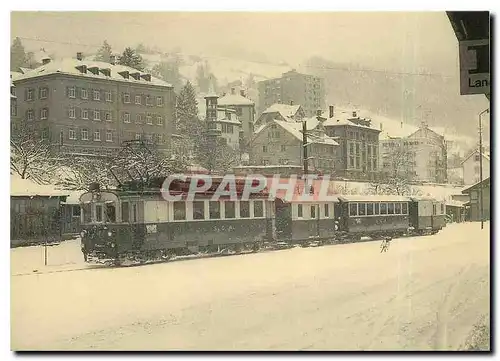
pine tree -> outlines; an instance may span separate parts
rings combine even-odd
[[[95,58],[96,61],[100,61],[108,63],[111,61],[112,49],[108,42],[105,40],[101,48],[99,49]]]
[[[145,67],[144,62],[141,56],[135,52],[132,48],[128,47],[127,47],[122,54],[118,62],[119,64],[131,67],[140,71],[143,71]]]
[[[182,89],[177,97],[176,112],[176,126],[178,134],[190,137],[195,137],[199,135],[200,121],[198,117],[198,110],[195,90],[191,83],[188,81]]]
[[[153,76],[157,77],[173,85],[175,90],[180,89],[182,85],[181,82],[181,75],[180,75],[178,62],[176,60],[172,61],[162,61],[154,66],[151,71]]]
[[[11,71],[18,71],[19,67],[23,67],[26,65],[27,59],[27,55],[25,51],[25,49],[21,41],[18,37],[16,37],[13,42],[11,46]]]

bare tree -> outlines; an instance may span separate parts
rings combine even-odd
[[[45,139],[32,127],[27,126],[26,123],[19,123],[12,130],[10,143],[11,147],[10,166],[11,172],[17,174],[23,179],[30,179],[38,183],[44,184],[49,183],[59,165],[59,160],[52,154],[51,150],[50,143]]]
[[[101,157],[89,155],[88,156],[80,155],[82,156],[65,155],[60,162],[64,165],[59,170],[59,178],[56,184],[66,189],[73,190],[89,190],[89,186],[93,183],[98,183],[103,189],[111,188],[118,183],[112,175],[113,159],[110,157]]]

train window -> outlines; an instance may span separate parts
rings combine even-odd
[[[193,207],[193,219],[196,220],[200,220],[204,219],[205,210],[204,207],[204,202],[202,201],[195,201],[192,203]]]
[[[395,214],[401,214],[401,203],[395,203]]]
[[[249,218],[250,216],[250,205],[249,201],[240,201],[240,218]]]
[[[91,209],[90,204],[84,204],[82,205],[83,217],[83,222],[86,223],[90,223],[91,221]]]
[[[387,214],[387,203],[380,203],[380,214],[385,215]]]
[[[72,207],[72,217],[80,217],[81,213],[81,209],[80,207],[75,205],[75,206]]]
[[[366,215],[371,215],[375,214],[373,212],[373,208],[374,204],[372,203],[367,203],[366,206]]]
[[[402,214],[408,214],[408,205],[407,203],[403,203],[402,206]]]
[[[317,206],[314,205],[310,206],[310,209],[311,219],[315,219],[316,217],[316,207]]]
[[[263,217],[263,202],[261,201],[254,201],[254,217]]]
[[[329,204],[324,204],[324,208],[325,218],[328,218],[329,216]]]
[[[380,205],[379,203],[375,203],[374,206],[374,213],[375,215],[379,215],[380,213]]]
[[[95,212],[96,212],[95,216],[96,222],[102,222],[102,205],[96,205],[95,208]]]
[[[133,204],[132,207],[132,222],[137,222],[137,204]]]
[[[116,222],[116,209],[114,204],[112,203],[107,203],[105,206],[105,216],[106,222]]]
[[[174,220],[185,220],[186,218],[186,203],[182,201],[178,201],[173,203],[174,209]]]
[[[225,217],[226,219],[230,219],[235,218],[235,202],[231,201],[226,201],[225,204]]]
[[[445,205],[443,204],[441,204],[441,214],[445,214]]]
[[[436,204],[433,204],[433,215],[436,215],[437,213],[436,208]]]
[[[209,215],[210,219],[220,219],[221,214],[220,213],[220,202],[216,201],[209,201]]]
[[[303,209],[302,204],[298,204],[297,207],[297,217],[302,218],[303,216]]]
[[[123,202],[121,205],[121,212],[122,222],[129,222],[129,203],[127,202]]]
[[[357,203],[351,203],[349,206],[349,215],[352,216],[357,216]]]
[[[394,208],[394,203],[388,203],[388,214],[394,214],[395,209]]]
[[[358,206],[358,211],[360,216],[362,216],[366,215],[366,203],[359,203]]]

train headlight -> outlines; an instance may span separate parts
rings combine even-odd
[[[87,234],[86,230],[82,230],[80,233],[80,237],[82,238]]]
[[[110,231],[109,230],[107,234],[108,236],[109,237],[110,237],[114,234]]]

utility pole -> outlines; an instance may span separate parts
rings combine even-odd
[[[480,180],[479,184],[480,194],[479,198],[480,206],[481,230],[482,229],[484,228],[483,205],[483,183],[482,185],[483,177],[483,172],[482,163],[483,157],[482,136],[482,123],[481,118],[482,114],[486,113],[487,111],[489,114],[489,109],[486,109],[479,114],[479,151],[480,173]]]

